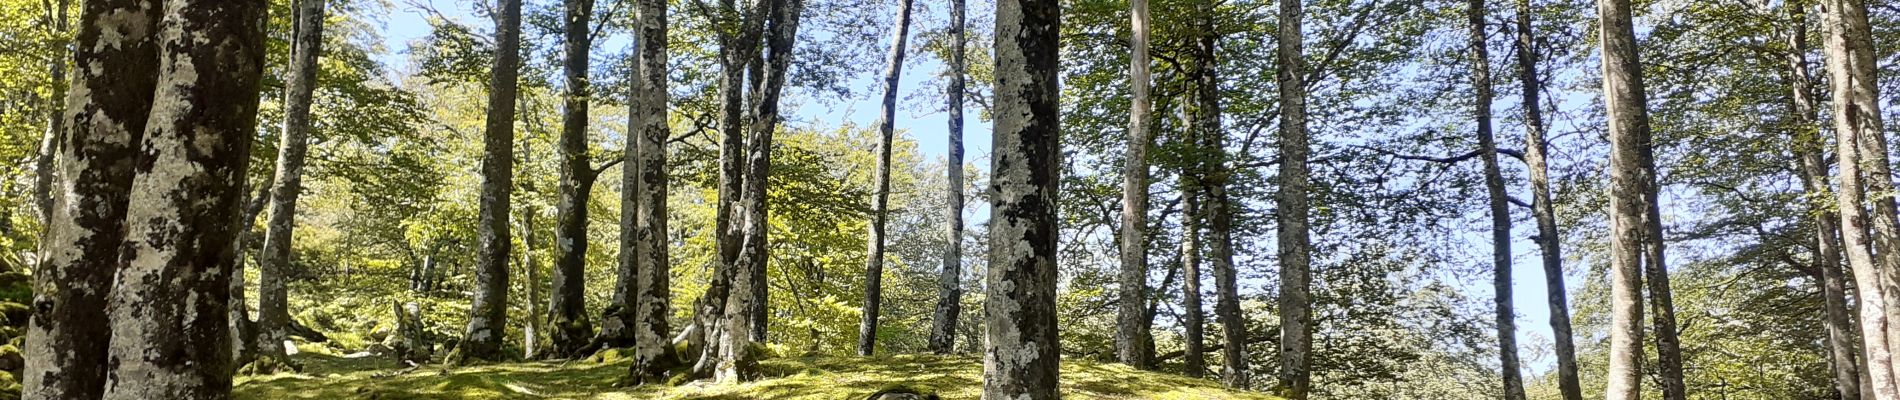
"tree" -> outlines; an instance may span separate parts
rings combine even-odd
[[[459,362],[469,359],[495,359],[501,356],[500,348],[506,319],[508,282],[508,260],[511,256],[512,244],[507,224],[513,185],[513,156],[514,124],[520,60],[520,24],[521,0],[500,0],[495,22],[496,50],[490,77],[481,166],[482,182],[480,197],[478,234],[479,247],[475,269],[476,289],[470,305],[469,318],[463,339],[453,360]]]
[[[259,84],[264,62],[264,2],[175,1],[168,3],[159,31],[158,85],[152,99],[151,117],[142,138],[125,218],[126,239],[120,261],[124,266],[109,303],[111,341],[104,399],[228,399],[231,388],[229,327],[227,317],[230,275],[236,266],[234,240],[238,229],[229,211],[241,205],[259,101]]]
[[[1250,386],[1249,363],[1245,352],[1249,334],[1240,308],[1233,240],[1234,217],[1232,199],[1228,196],[1229,183],[1233,177],[1225,147],[1225,134],[1221,122],[1221,106],[1217,57],[1219,36],[1214,18],[1216,6],[1214,2],[1205,2],[1201,14],[1195,46],[1196,92],[1194,100],[1197,106],[1194,129],[1207,159],[1201,161],[1208,167],[1200,178],[1201,194],[1207,207],[1208,238],[1216,293],[1215,317],[1222,329],[1222,381],[1230,387],[1244,389]]]
[[[1494,90],[1491,78],[1486,27],[1486,6],[1484,0],[1467,0],[1467,13],[1470,31],[1469,44],[1472,83],[1475,94],[1474,116],[1480,149],[1479,154],[1482,163],[1492,223],[1492,230],[1495,315],[1503,389],[1505,399],[1524,399],[1525,395],[1517,353],[1514,305],[1512,301],[1512,287],[1511,218],[1504,180],[1498,163],[1497,146],[1492,127],[1492,105]]]
[[[946,193],[948,205],[945,211],[946,229],[946,244],[943,255],[943,266],[939,276],[938,302],[933,315],[929,344],[929,350],[940,355],[953,352],[956,332],[961,311],[962,289],[962,258],[964,191],[963,105],[966,75],[965,58],[965,0],[950,0],[950,19],[949,34],[951,38],[949,62],[950,75],[946,91],[948,115],[948,144],[946,157],[947,175]]]
[[[1545,139],[1545,125],[1541,101],[1542,79],[1538,71],[1539,55],[1536,48],[1532,22],[1532,8],[1529,0],[1516,0],[1516,36],[1513,42],[1526,127],[1525,161],[1530,175],[1533,212],[1538,231],[1536,242],[1539,246],[1546,282],[1550,324],[1553,336],[1553,348],[1557,361],[1557,380],[1564,400],[1582,400],[1583,396],[1579,379],[1564,275],[1559,235],[1551,192],[1547,161],[1548,144]]]
[[[1896,382],[1892,346],[1900,330],[1894,327],[1895,302],[1900,300],[1900,290],[1888,283],[1900,258],[1893,225],[1893,210],[1893,198],[1868,199],[1870,194],[1890,192],[1893,187],[1878,100],[1871,29],[1865,4],[1857,1],[1828,0],[1823,2],[1824,58],[1832,95],[1833,129],[1836,135],[1839,183],[1836,192],[1844,250],[1854,274],[1868,379],[1862,394],[1879,400],[1900,398],[1900,382]],[[1873,203],[1872,217],[1864,203]]]
[[[44,132],[34,164],[34,199],[38,218],[44,223],[52,218],[53,196],[55,158],[58,152],[59,139],[65,128],[65,85],[67,81],[67,63],[70,57],[64,45],[55,50],[48,67],[48,76],[53,85],[52,90],[58,97],[47,116],[47,128]],[[48,10],[46,25],[51,27],[56,34],[66,34],[68,30],[70,0],[58,0],[54,9]]]
[[[1132,89],[1128,144],[1125,155],[1122,190],[1121,228],[1119,234],[1121,248],[1116,343],[1118,359],[1123,363],[1141,369],[1152,368],[1152,339],[1150,332],[1152,322],[1147,311],[1146,290],[1147,264],[1146,243],[1148,239],[1146,218],[1149,199],[1147,153],[1152,141],[1149,132],[1150,99],[1149,18],[1146,0],[1130,0],[1132,34],[1129,78]]]
[[[592,95],[589,85],[588,76],[592,33],[590,23],[594,5],[594,0],[566,0],[563,32],[565,56],[563,64],[565,83],[562,128],[559,140],[561,163],[555,239],[557,259],[552,275],[549,310],[550,340],[556,354],[571,355],[587,345],[593,334],[593,328],[587,317],[583,294],[587,241],[588,207],[592,187],[600,172],[619,161],[595,169],[588,152],[589,101]],[[607,341],[616,346],[628,345],[626,338],[613,338]]]
[[[803,4],[801,0],[769,0],[763,9],[765,20],[760,23],[770,27],[762,42],[768,46],[764,63],[754,70],[759,83],[751,94],[750,124],[748,128],[745,176],[735,213],[740,220],[741,246],[731,277],[731,290],[724,310],[726,326],[721,337],[719,367],[715,377],[722,382],[732,382],[752,379],[756,372],[756,350],[753,343],[763,340],[766,308],[766,270],[769,257],[767,242],[769,204],[767,200],[774,132],[780,119],[778,105],[786,73],[789,68]]]
[[[1060,171],[1058,62],[1059,2],[1052,0],[1003,0],[997,2],[995,56],[995,112],[990,183],[990,247],[985,305],[984,399],[1057,399],[1060,352],[1055,315],[1057,218],[1056,200]]]
[[[1609,117],[1610,159],[1611,248],[1610,253],[1611,298],[1610,353],[1606,394],[1612,400],[1637,399],[1640,387],[1639,367],[1641,358],[1642,284],[1643,253],[1648,235],[1646,205],[1648,172],[1644,162],[1645,147],[1649,146],[1649,119],[1628,0],[1599,0],[1597,4],[1602,54],[1603,97]]]
[[[290,253],[298,198],[302,191],[303,170],[308,149],[310,122],[310,110],[323,38],[324,0],[297,0],[295,5],[290,69],[284,103],[284,120],[271,199],[271,209],[259,265],[259,296],[260,368],[268,372],[282,366],[299,369],[287,356],[285,347],[290,323],[287,284],[291,272]]]
[[[887,68],[883,76],[883,93],[879,123],[880,138],[877,148],[878,165],[871,207],[872,220],[868,235],[868,247],[865,271],[864,311],[861,320],[857,353],[861,356],[868,356],[874,353],[881,305],[882,281],[886,235],[886,222],[889,210],[891,144],[894,133],[894,118],[897,96],[897,87],[904,60],[912,5],[911,0],[898,0],[892,44],[887,59]]]
[[[1201,377],[1206,369],[1204,342],[1204,321],[1201,279],[1201,238],[1200,233],[1202,220],[1199,195],[1189,188],[1183,187],[1182,192],[1182,219],[1181,260],[1184,278],[1182,291],[1183,301],[1183,366],[1184,374],[1191,377]]]
[[[631,306],[634,320],[634,361],[629,371],[636,382],[663,377],[678,361],[668,337],[671,291],[667,233],[669,182],[666,147],[671,134],[667,119],[668,102],[667,0],[637,0],[636,19],[633,91],[630,97],[628,158],[622,172],[629,178],[623,188],[629,197],[623,197],[622,234],[623,252],[630,252],[620,262],[634,264],[634,301],[623,306]]]
[[[1811,49],[1807,40],[1807,1],[1796,1],[1784,6],[1789,13],[1788,46],[1786,79],[1789,87],[1790,110],[1792,123],[1789,130],[1795,165],[1806,193],[1811,198],[1806,209],[1811,216],[1814,229],[1814,268],[1820,272],[1828,352],[1836,387],[1842,399],[1861,399],[1859,356],[1855,350],[1858,345],[1854,336],[1846,292],[1846,281],[1841,268],[1841,248],[1838,216],[1833,208],[1820,201],[1832,190],[1824,157],[1825,139],[1821,135],[1816,117],[1816,98],[1814,85],[1807,59]]]
[[[74,69],[73,85],[67,95],[63,129],[56,141],[57,159],[53,174],[56,188],[33,277],[35,312],[26,331],[23,352],[25,363],[23,399],[98,399],[105,389],[109,337],[107,303],[119,265],[117,261],[125,236],[126,209],[140,143],[145,131],[157,80],[151,65],[159,56],[155,33],[160,16],[160,3],[146,0],[101,0],[83,2],[73,54],[74,65],[89,66]]]
[[[1310,173],[1307,165],[1310,148],[1306,123],[1306,62],[1303,55],[1302,1],[1280,1],[1277,57],[1280,104],[1280,147],[1278,213],[1278,236],[1281,290],[1278,301],[1281,331],[1280,345],[1279,394],[1292,400],[1305,400],[1311,391],[1312,325],[1312,307],[1310,267],[1309,207]]]

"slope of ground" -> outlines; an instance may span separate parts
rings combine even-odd
[[[678,399],[862,399],[879,390],[903,386],[921,393],[937,393],[945,399],[978,399],[982,374],[980,360],[971,357],[902,355],[867,358],[833,357],[777,358],[761,362],[766,379],[740,385],[687,384],[680,386],[650,385],[626,389],[614,385],[626,373],[629,360],[507,363],[455,368],[428,365],[413,369],[396,368],[390,359],[372,357],[350,358],[308,353],[298,356],[307,367],[303,373],[237,378],[236,399],[244,400],[313,399],[564,399],[585,400]],[[1121,365],[1079,361],[1064,361],[1062,375],[1064,399],[1197,399],[1272,400],[1270,396],[1224,390],[1214,381],[1169,374],[1137,371]]]

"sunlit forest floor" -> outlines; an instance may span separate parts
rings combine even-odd
[[[880,390],[902,386],[920,393],[935,393],[946,399],[979,399],[982,363],[975,357],[902,355],[867,358],[843,357],[774,358],[761,362],[765,379],[741,385],[691,383],[679,386],[652,385],[628,388],[614,386],[627,371],[629,359],[507,363],[454,368],[430,364],[415,369],[397,368],[392,360],[378,357],[348,358],[307,352],[296,357],[305,365],[304,372],[237,378],[236,399],[604,399],[862,399]],[[1067,399],[1243,399],[1272,400],[1270,396],[1224,390],[1214,381],[1164,373],[1142,372],[1117,364],[1064,360],[1062,371],[1062,393]]]

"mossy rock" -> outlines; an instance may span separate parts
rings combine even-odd
[[[23,387],[14,373],[0,371],[0,400],[21,400]]]
[[[0,301],[0,316],[4,316],[4,321],[0,321],[0,324],[11,327],[23,327],[27,325],[32,314],[32,308],[26,304],[10,301]]]
[[[630,359],[633,353],[633,349],[627,348],[615,348],[609,347],[596,352],[586,360],[592,363],[599,364],[615,363],[624,360]]]

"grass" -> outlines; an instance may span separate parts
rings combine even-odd
[[[614,385],[626,373],[628,360],[622,359],[602,363],[585,361],[504,363],[451,368],[431,364],[405,372],[387,358],[369,357],[352,359],[309,352],[296,356],[305,366],[305,372],[237,378],[236,399],[375,399],[379,400],[462,399],[565,399],[584,400],[671,399],[823,399],[828,400],[861,399],[877,391],[899,386],[922,392],[934,392],[946,399],[979,399],[981,382],[981,361],[972,357],[920,355],[897,355],[866,358],[846,357],[775,358],[760,362],[765,379],[743,384],[721,385],[699,382],[676,386],[653,385],[625,388]],[[1268,395],[1227,391],[1211,380],[1135,370],[1119,364],[1064,360],[1061,380],[1064,399],[1193,399],[1272,400]]]

